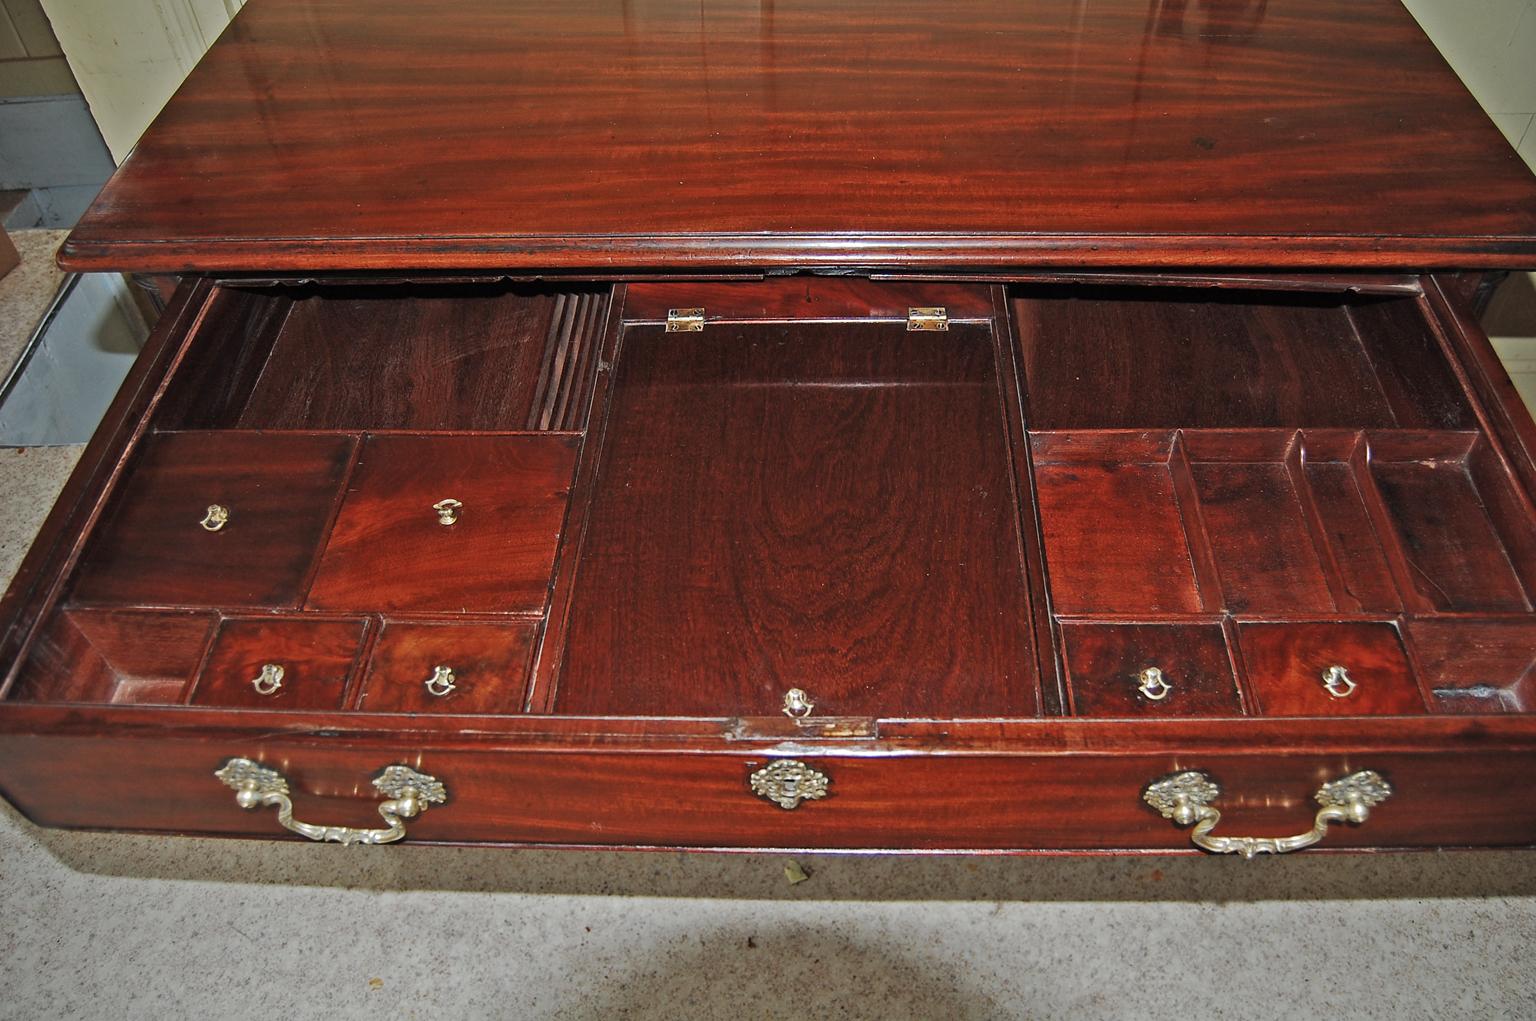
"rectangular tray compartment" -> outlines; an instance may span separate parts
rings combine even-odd
[[[710,323],[702,333],[669,333],[656,326],[626,327],[568,626],[554,709],[572,714],[777,716],[787,689],[810,691],[819,715],[1034,715],[1038,710],[1031,623],[994,332],[986,323],[951,323],[947,332],[911,332],[897,322],[761,324]]]
[[[1012,288],[1012,308],[1020,339],[1029,398],[1031,428],[1047,430],[1166,428],[1469,428],[1475,420],[1415,298],[1277,292],[1035,285]]]
[[[167,427],[200,428],[378,430],[467,430],[580,429],[584,426],[610,289],[596,286],[553,289],[499,283],[403,284],[299,285],[220,289],[216,313],[204,328],[217,343],[202,348],[181,374],[169,396],[162,420]]]
[[[1189,624],[1135,623],[1095,624],[1064,622],[1061,626],[1064,659],[1071,689],[1074,716],[1135,717],[1234,716],[1243,714],[1243,700],[1236,684],[1225,638],[1220,623]],[[1143,681],[1143,671],[1155,667],[1160,673],[1161,686]]]
[[[46,626],[8,697],[20,701],[87,702],[129,704],[176,704],[182,701],[185,689],[196,673],[216,619],[213,613],[177,613],[75,609],[56,614]]]

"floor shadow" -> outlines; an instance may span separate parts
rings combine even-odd
[[[816,854],[794,856],[811,878],[792,885],[785,875],[788,854],[524,850],[413,845],[347,848],[292,840],[265,841],[72,832],[37,828],[4,804],[0,823],[40,846],[65,867],[83,873],[116,877],[392,891],[449,891],[645,897],[860,901],[1161,901],[1212,902],[1536,896],[1536,853],[1516,850],[1397,853],[1330,853],[1316,849],[1297,855],[1248,861],[1199,855],[1053,856],[948,856]]]

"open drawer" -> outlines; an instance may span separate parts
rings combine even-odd
[[[623,846],[1083,851],[1191,848],[1254,854],[1309,846],[1404,847],[1536,844],[1536,797],[1522,777],[1536,762],[1536,520],[1532,424],[1481,335],[1429,278],[1279,279],[1243,291],[1170,285],[1167,279],[989,284],[802,278],[535,288],[498,281],[184,285],[6,596],[0,723],[0,788],[28,817],[49,825],[262,836],[294,830],[313,839]]]

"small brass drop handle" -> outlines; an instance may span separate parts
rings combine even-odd
[[[1379,773],[1365,769],[1324,784],[1313,795],[1321,807],[1316,813],[1310,830],[1296,835],[1277,838],[1212,836],[1211,832],[1221,820],[1220,812],[1210,804],[1220,796],[1220,788],[1207,773],[1196,771],[1181,772],[1149,784],[1143,793],[1143,801],[1178,826],[1194,825],[1190,840],[1198,847],[1216,854],[1237,853],[1247,860],[1261,854],[1287,853],[1309,847],[1321,840],[1331,824],[1341,822],[1360,824],[1367,820],[1371,809],[1389,798],[1394,790]]]
[[[436,512],[439,525],[450,526],[457,522],[463,503],[455,499],[449,498],[438,501],[432,505],[432,509]]]
[[[295,820],[287,781],[281,773],[246,758],[232,758],[213,775],[236,792],[236,802],[241,808],[276,807],[278,824],[313,841],[335,842],[343,844],[385,844],[400,840],[406,833],[404,820],[422,814],[432,805],[446,802],[446,788],[436,778],[402,765],[386,766],[373,780],[374,788],[387,799],[378,805],[378,811],[388,828],[374,829],[317,825]]]
[[[1349,677],[1347,668],[1339,665],[1332,665],[1322,672],[1322,684],[1331,697],[1340,699],[1350,697],[1359,685]]]
[[[809,716],[815,707],[808,694],[803,689],[793,688],[787,691],[783,697],[782,704],[782,710],[784,714],[793,718],[803,718]]]
[[[1138,675],[1139,683],[1137,691],[1151,701],[1160,701],[1167,698],[1173,689],[1172,685],[1166,681],[1162,672],[1158,667],[1153,666],[1143,669]]]
[[[265,696],[273,695],[282,688],[285,675],[285,668],[278,664],[268,663],[261,666],[259,675],[251,680],[251,685],[258,694]]]
[[[201,527],[210,532],[218,532],[228,523],[230,514],[227,507],[216,504],[210,504],[206,509],[205,516],[200,522]]]
[[[454,671],[450,667],[439,665],[434,667],[432,675],[424,682],[428,692],[434,696],[441,697],[448,695],[456,688],[456,679]]]

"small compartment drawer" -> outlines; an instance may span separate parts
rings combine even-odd
[[[577,438],[569,436],[520,434],[469,436],[375,435],[367,438],[307,603],[308,608],[348,612],[446,612],[539,613],[544,608],[573,476]]]
[[[195,704],[228,707],[303,710],[341,709],[345,701],[348,685],[356,670],[367,626],[361,620],[323,620],[292,618],[228,619],[221,623],[190,700]]]
[[[1224,636],[1220,624],[1091,624],[1063,623],[1061,630],[1073,709],[1077,716],[1120,717],[1148,715],[1169,716],[1241,716],[1243,705],[1234,678]]]
[[[447,624],[388,621],[374,649],[359,707],[365,711],[422,713],[431,712],[480,714],[520,712],[536,630],[533,624]]]
[[[75,602],[202,607],[298,607],[354,452],[354,439],[345,436],[212,433],[166,433],[146,440],[142,456],[82,563],[74,592]],[[209,510],[217,505],[228,515],[221,523]]]
[[[1257,710],[1266,715],[1303,716],[1421,714],[1427,710],[1395,625],[1387,622],[1325,623],[1240,623],[1238,639]]]

